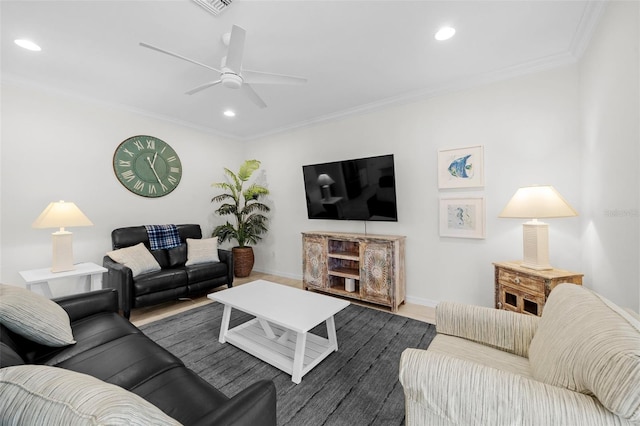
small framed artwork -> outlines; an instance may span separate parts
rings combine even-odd
[[[458,188],[480,188],[484,186],[484,182],[483,145],[454,149],[438,150],[438,187],[441,189]]]
[[[485,206],[484,197],[470,197],[466,198],[440,198],[440,218],[439,220],[441,237],[469,238],[481,239],[485,238]]]

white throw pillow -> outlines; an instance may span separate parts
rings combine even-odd
[[[115,385],[107,383],[88,375],[56,367],[37,365],[22,365],[0,369],[0,424],[59,425],[181,425],[176,420],[168,416],[158,408],[139,396]]]
[[[61,347],[76,343],[72,333],[69,316],[64,309],[54,302],[38,294],[23,288],[10,285],[0,284],[0,322],[10,330],[35,342],[54,347]]]
[[[218,251],[218,242],[217,238],[199,239],[194,239],[186,238],[187,246],[187,259],[186,266],[194,265],[204,263],[219,262]]]
[[[110,258],[116,262],[124,265],[131,269],[134,277],[144,273],[152,272],[161,270],[160,266],[156,260],[142,242],[136,245],[112,251],[107,253]]]

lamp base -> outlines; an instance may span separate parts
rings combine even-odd
[[[327,200],[331,198],[331,193],[329,185],[325,185],[321,187],[322,193],[322,198],[323,200]]]
[[[549,262],[548,226],[548,224],[534,220],[523,224],[523,250],[524,258],[521,266],[527,268],[537,270],[548,270],[553,269]]]
[[[59,231],[52,233],[52,239],[53,255],[51,272],[60,272],[74,270],[73,260],[72,239],[72,232],[66,231]]]

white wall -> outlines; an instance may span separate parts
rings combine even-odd
[[[625,302],[631,305],[636,301],[636,312],[640,306],[640,195],[639,191],[640,173],[640,154],[639,25],[640,6],[638,2],[611,2],[587,51],[583,57],[580,69],[580,89],[582,97],[582,125],[584,137],[581,150],[583,154],[581,172],[583,176],[583,263],[587,282],[596,290],[619,302]]]
[[[521,222],[496,217],[518,187],[530,184],[553,184],[581,214],[578,218],[549,220],[551,263],[556,267],[585,273],[584,283],[619,304],[640,311],[640,252],[639,207],[640,181],[638,169],[639,141],[638,2],[611,2],[583,60],[576,65],[349,118],[247,143],[247,155],[261,159],[268,171],[275,209],[269,237],[257,249],[257,269],[288,276],[301,277],[301,231],[314,229],[356,232],[366,231],[362,222],[307,220],[301,165],[388,153],[395,153],[400,221],[396,223],[368,223],[366,232],[407,235],[407,300],[427,304],[447,299],[492,306],[494,293],[492,262],[522,258]],[[481,240],[440,238],[438,234],[438,196],[446,193],[437,189],[436,158],[438,149],[477,145],[485,145],[486,187],[480,193],[486,196],[487,239]]]
[[[223,178],[222,168],[242,162],[242,144],[178,125],[108,106],[44,91],[5,83],[2,87],[1,174],[1,242],[2,252],[0,276],[2,282],[24,285],[17,271],[46,267],[51,264],[51,229],[32,229],[31,224],[50,201],[60,200],[73,201],[95,225],[91,227],[69,229],[74,233],[74,258],[76,262],[90,261],[101,264],[105,252],[111,249],[110,233],[114,228],[134,225],[176,223],[199,223],[207,235],[213,230],[211,198],[216,191],[209,184]],[[164,140],[177,151],[183,166],[183,175],[179,186],[167,196],[155,199],[145,198],[132,194],[121,185],[113,173],[112,160],[115,149],[124,139],[139,134],[149,134]]]
[[[305,164],[390,153],[395,154],[395,161],[399,222],[369,222],[366,232],[407,235],[406,262],[408,300],[427,304],[446,299],[493,306],[494,291],[492,262],[519,259],[522,255],[522,221],[496,217],[518,187],[529,184],[553,184],[579,211],[581,206],[581,187],[579,170],[580,142],[578,111],[577,71],[574,66],[560,69],[366,114],[266,138],[247,143],[247,155],[260,159],[268,173],[275,208],[268,238],[256,248],[257,269],[288,276],[301,277],[301,231],[314,229],[356,232],[365,232],[364,222],[345,222],[307,219],[302,170]],[[485,146],[485,186],[484,190],[463,192],[483,194],[486,198],[487,239],[481,240],[440,238],[438,228],[438,196],[461,193],[453,191],[439,191],[437,187],[437,149],[469,146],[478,144]],[[551,260],[554,266],[580,271],[580,218],[550,220]]]
[[[521,221],[496,217],[518,187],[536,183],[554,185],[581,214],[578,218],[549,220],[551,261],[554,266],[585,273],[585,284],[620,304],[639,310],[639,297],[638,162],[638,3],[611,2],[583,61],[575,65],[321,124],[245,143],[241,143],[116,108],[30,88],[2,84],[0,166],[0,280],[21,285],[20,270],[47,266],[51,259],[50,230],[32,230],[31,223],[51,200],[63,199],[76,202],[96,226],[73,229],[76,260],[99,262],[110,247],[111,229],[136,224],[194,222],[203,225],[206,235],[213,228],[210,182],[222,180],[222,167],[236,168],[247,157],[263,161],[262,173],[272,192],[273,211],[269,234],[256,248],[256,270],[301,278],[301,230],[365,231],[364,222],[307,220],[302,173],[304,164],[390,153],[395,154],[400,221],[368,223],[366,232],[407,235],[407,300],[428,305],[445,299],[492,306],[494,293],[492,262],[522,257]],[[135,134],[150,134],[169,142],[177,151],[185,168],[181,185],[169,196],[158,199],[141,198],[126,191],[114,177],[110,162],[117,144]],[[440,238],[438,234],[438,199],[439,195],[479,193],[486,197],[487,238],[483,240]],[[438,191],[435,159],[438,149],[479,145],[485,145],[486,186],[482,191]]]
[[[582,215],[577,218],[549,220],[551,261],[556,267],[585,273],[585,286],[595,289],[618,304],[640,310],[639,239],[639,143],[638,2],[611,2],[583,61],[575,65],[379,111],[248,142],[247,155],[263,160],[273,191],[274,213],[269,236],[257,249],[257,269],[289,276],[301,277],[301,231],[314,229],[356,232],[366,231],[362,222],[307,220],[301,165],[388,153],[395,153],[400,221],[396,223],[368,223],[366,232],[407,235],[407,300],[427,304],[447,299],[492,306],[494,293],[492,262],[522,258],[521,222],[496,217],[518,187],[530,184],[553,184]],[[440,238],[438,234],[438,197],[448,192],[437,190],[436,158],[438,149],[484,144],[486,185],[480,193],[486,196],[486,240]]]

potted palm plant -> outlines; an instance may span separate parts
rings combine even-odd
[[[242,163],[237,174],[227,168],[223,169],[228,180],[224,182],[216,182],[211,186],[225,190],[224,192],[212,198],[212,202],[221,203],[214,212],[221,216],[231,215],[234,220],[218,226],[212,232],[212,237],[217,237],[219,242],[236,240],[238,245],[232,248],[234,263],[234,274],[238,277],[245,277],[250,275],[254,262],[253,248],[249,244],[255,244],[262,239],[262,235],[267,232],[267,224],[268,218],[264,215],[271,210],[267,205],[261,202],[261,198],[269,194],[268,188],[255,183],[247,184],[254,172],[260,167],[260,160],[247,160]],[[245,190],[244,184],[248,185]]]

